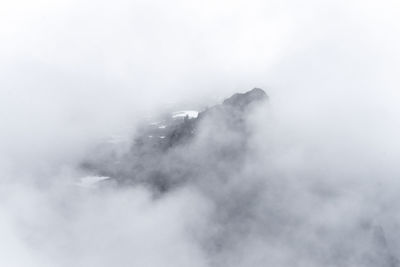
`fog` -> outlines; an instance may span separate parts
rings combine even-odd
[[[311,1],[221,1],[65,0],[4,0],[0,5],[0,266],[56,266],[155,266],[398,266],[400,257],[399,157],[400,153],[399,92],[400,40],[399,2],[393,1]],[[111,184],[86,188],[77,186],[79,179],[87,175],[79,166],[104,140],[114,135],[134,136],[141,123],[170,108],[204,108],[218,104],[234,93],[247,91],[255,87],[264,88],[270,99],[246,115],[246,147],[237,158],[227,160],[220,155],[221,149],[236,147],[243,137],[212,118],[203,123],[193,143],[162,156],[159,166],[173,177],[184,174],[183,183],[157,197],[145,183],[126,186]]]

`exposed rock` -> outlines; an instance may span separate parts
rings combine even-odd
[[[257,102],[262,101],[268,98],[267,94],[261,89],[259,88],[255,88],[245,93],[237,93],[232,96],[229,98],[223,101],[223,105],[228,105],[234,107],[234,108],[243,109],[247,108],[248,106]]]
[[[212,177],[216,173],[230,172],[233,165],[240,166],[240,158],[246,148],[247,136],[247,131],[245,123],[245,118],[249,108],[269,98],[262,89],[256,88],[245,93],[235,94],[220,104],[207,109],[199,113],[192,111],[175,112],[164,120],[149,124],[139,131],[129,151],[121,156],[111,152],[100,157],[89,159],[82,164],[82,168],[88,171],[91,175],[95,175],[111,177],[121,183],[140,183],[150,186],[156,191],[163,192],[168,190],[175,185],[189,179],[196,179],[196,168],[207,168]],[[205,159],[193,158],[193,150],[200,151],[204,154]],[[175,153],[175,151],[185,149],[186,158],[182,158],[181,154]],[[227,166],[226,170],[222,170],[219,166]]]

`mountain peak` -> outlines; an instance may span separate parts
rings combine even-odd
[[[223,101],[223,105],[238,107],[242,109],[245,108],[251,104],[255,102],[263,101],[268,99],[268,95],[265,92],[265,91],[259,88],[255,88],[245,93],[237,93],[233,95],[229,98]]]
[[[244,93],[236,93],[219,104],[200,112],[189,110],[177,111],[156,122],[147,124],[138,131],[129,149],[124,153],[120,154],[111,149],[101,153],[97,152],[98,158],[92,156],[80,165],[92,176],[101,177],[110,177],[114,179],[101,179],[107,181],[116,181],[122,184],[141,183],[151,186],[157,192],[166,192],[170,188],[186,181],[186,177],[194,171],[190,166],[197,166],[199,162],[193,161],[186,165],[184,158],[174,158],[175,154],[183,148],[188,155],[199,150],[197,141],[201,139],[200,145],[202,150],[219,158],[219,161],[229,164],[240,164],[242,153],[246,148],[246,141],[248,137],[248,131],[245,121],[248,114],[248,108],[267,100],[269,96],[261,89],[255,88]],[[226,140],[214,139],[217,135],[227,137]],[[169,166],[174,166],[177,172],[172,172]],[[201,130],[205,127],[206,131]]]

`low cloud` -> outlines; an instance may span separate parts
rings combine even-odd
[[[398,218],[398,159],[400,154],[398,116],[399,21],[395,13],[398,4],[392,1],[307,1],[300,5],[292,1],[154,1],[21,1],[0,3],[0,40],[3,48],[0,54],[0,176],[1,249],[0,265],[9,266],[305,266],[397,266],[399,257]],[[242,92],[260,86],[269,94],[269,101],[250,111],[245,117],[244,132],[232,130],[220,118],[211,116],[200,125],[195,137],[188,143],[170,150],[148,169],[166,171],[175,185],[161,195],[145,182],[123,186],[110,182],[89,188],[76,186],[79,179],[88,175],[80,166],[84,160],[101,156],[92,152],[111,135],[136,137],[143,122],[158,114],[178,108],[204,109],[218,104],[235,92]],[[122,154],[129,150],[130,145],[119,149]]]

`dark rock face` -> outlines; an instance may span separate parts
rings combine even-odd
[[[194,119],[185,118],[183,122],[175,128],[173,132],[168,135],[167,141],[169,141],[169,146],[173,146],[187,139],[193,135],[200,122],[210,116],[219,117],[221,121],[218,123],[229,123],[234,128],[238,129],[244,126],[241,123],[244,118],[246,110],[268,99],[267,94],[261,89],[255,88],[245,93],[238,93],[223,101],[223,104],[215,106],[211,108],[199,113],[198,117]]]
[[[311,251],[313,260],[318,263],[309,266],[336,266],[395,267],[400,266],[388,239],[393,233],[385,232],[383,228],[373,223],[373,217],[348,232],[339,227],[326,226],[313,232],[314,228],[309,226],[309,219],[299,215],[297,211],[293,212],[290,207],[294,202],[281,197],[282,191],[268,188],[263,182],[267,180],[263,169],[249,163],[247,156],[252,155],[248,143],[253,130],[247,125],[247,119],[253,108],[269,99],[263,90],[256,88],[246,93],[236,94],[219,104],[194,115],[193,112],[184,112],[178,116],[167,116],[158,122],[147,124],[139,129],[131,146],[121,154],[109,148],[91,154],[91,158],[82,163],[82,168],[93,175],[112,177],[104,182],[115,181],[119,186],[140,185],[147,186],[156,197],[162,197],[180,186],[189,185],[194,187],[212,201],[214,209],[210,217],[212,228],[201,244],[205,251],[214,257],[211,266],[227,266],[222,264],[225,253],[232,255],[239,246],[242,250],[242,241],[254,236],[270,244],[284,239],[286,247],[295,251],[297,256]],[[310,233],[311,239],[306,236],[291,236],[297,231]],[[349,238],[349,232],[355,235],[354,241]],[[318,238],[318,242],[313,242],[313,238]],[[285,202],[281,206],[278,201]]]
[[[199,175],[220,176],[226,175],[234,168],[240,165],[240,159],[246,148],[248,130],[245,124],[247,113],[253,107],[267,100],[268,96],[262,89],[256,88],[248,92],[234,95],[217,105],[200,112],[197,117],[192,114],[178,117],[168,117],[162,121],[144,126],[138,133],[129,151],[121,155],[111,152],[100,157],[89,159],[82,164],[82,168],[94,175],[108,176],[122,184],[133,184],[140,183],[149,186],[157,192],[164,192],[189,179],[199,179]]]
[[[232,96],[229,98],[223,101],[223,105],[230,106],[231,106],[237,109],[244,109],[248,107],[253,103],[267,99],[268,97],[264,91],[259,88],[255,88],[245,93],[237,93]]]

